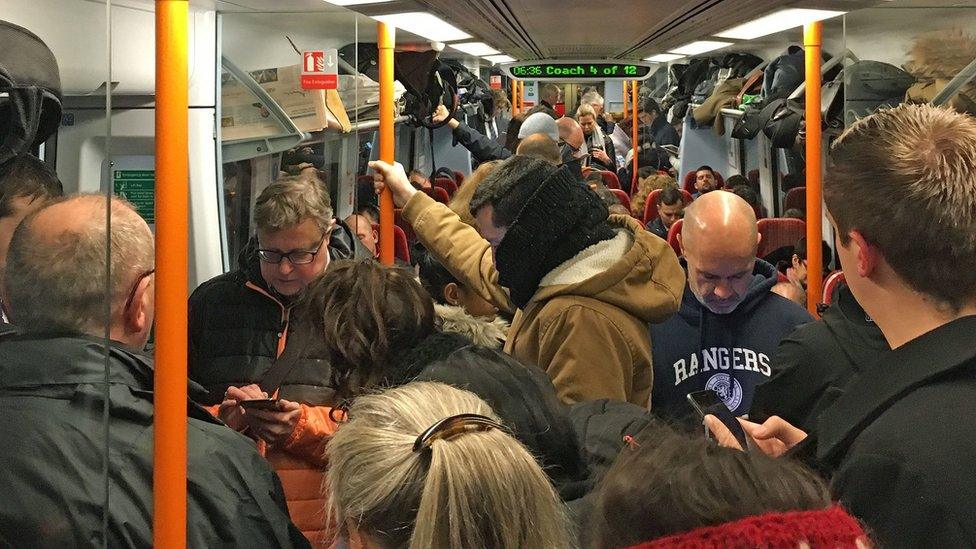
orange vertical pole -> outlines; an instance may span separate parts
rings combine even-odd
[[[525,98],[524,83],[526,82],[520,80],[518,83],[518,90],[519,112],[520,114],[525,112],[525,105],[524,107]]]
[[[511,79],[511,95],[512,113],[513,117],[519,114],[518,107],[518,99],[517,101],[518,93],[518,83],[515,79]]]
[[[187,501],[186,464],[187,460],[187,329],[189,206],[188,115],[188,0],[156,0],[155,5],[155,47],[156,109],[155,113],[156,225],[156,327],[154,408],[153,529],[154,546],[167,549],[186,547]]]
[[[808,274],[807,293],[808,311],[815,316],[817,305],[821,299],[823,264],[821,241],[822,237],[822,172],[821,91],[821,68],[822,22],[814,22],[804,26],[805,79],[806,161],[806,193],[807,215],[806,225]]]
[[[378,58],[380,93],[379,159],[392,164],[395,160],[394,99],[394,58],[395,28],[384,23],[377,23],[379,60]],[[394,261],[394,207],[392,195],[389,189],[384,188],[380,198],[380,262],[385,265],[392,265]]]
[[[631,185],[631,194],[635,194],[638,177],[639,164],[638,161],[639,152],[638,143],[638,84],[636,80],[631,83],[631,100],[633,111],[632,138],[633,155],[632,166],[633,171]]]
[[[623,108],[622,110],[623,114],[623,118],[627,118],[629,108],[628,87],[628,81],[623,81]]]

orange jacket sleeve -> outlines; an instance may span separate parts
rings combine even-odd
[[[331,407],[301,404],[301,415],[291,436],[281,445],[282,449],[313,464],[324,468],[326,464],[324,452],[325,444],[338,427],[337,423],[330,417]]]

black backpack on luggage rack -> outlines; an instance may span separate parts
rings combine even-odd
[[[42,143],[57,130],[61,120],[62,96],[58,65],[52,52],[41,39],[28,30],[5,21],[0,21],[0,167],[15,156],[29,151]]]
[[[437,58],[439,52],[428,51],[424,52],[396,52],[394,60],[394,69],[395,77],[406,89],[406,101],[404,113],[410,116],[412,124],[432,129],[445,125],[455,114],[459,106],[458,87],[454,70]],[[444,104],[448,109],[451,115],[439,124],[432,123],[432,116],[438,106]]]

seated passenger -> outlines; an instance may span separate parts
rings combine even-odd
[[[868,368],[890,349],[881,331],[856,300],[847,286],[842,286],[835,300],[825,311],[821,320],[803,325],[782,340],[771,363],[772,377],[756,387],[751,416],[759,420],[775,415],[808,432],[814,428],[817,417],[823,409],[861,373]]]
[[[546,369],[563,401],[570,402],[599,398],[612,398],[646,405],[652,381],[650,343],[646,335],[646,322],[659,322],[675,311],[683,285],[681,269],[669,245],[651,236],[632,218],[621,216],[608,217],[607,207],[564,167],[558,168],[540,160],[517,156],[499,165],[477,189],[470,205],[481,234],[460,222],[452,212],[411,187],[401,166],[373,161],[378,191],[388,184],[397,205],[404,208],[404,218],[414,226],[420,240],[463,284],[504,311],[517,314],[504,349],[517,359]]]
[[[374,229],[373,224],[365,215],[354,214],[349,216],[345,219],[345,223],[353,232],[366,249],[375,257],[378,257],[378,235]]]
[[[0,169],[0,288],[2,288],[8,246],[15,230],[22,219],[51,200],[63,195],[63,189],[56,173],[42,161],[27,153],[16,156]],[[0,326],[9,322],[7,309],[0,291]]]
[[[697,198],[707,193],[718,189],[719,185],[715,176],[714,171],[710,166],[704,165],[696,169],[695,181],[694,185],[696,190],[693,194],[693,198]]]
[[[88,194],[45,206],[23,220],[10,242],[6,290],[13,322],[25,333],[0,337],[0,468],[0,538],[9,547],[88,547],[104,543],[109,547],[148,547],[152,546],[153,466],[153,360],[142,351],[150,335],[154,314],[154,245],[151,230],[130,205],[116,199],[111,204],[111,278],[106,266],[106,197]],[[291,522],[277,477],[247,439],[231,431],[204,410],[187,401],[187,545],[193,547],[243,546],[308,547],[308,543]],[[106,281],[110,282],[111,317],[106,319]],[[107,480],[103,475],[103,461],[110,448]],[[105,387],[106,368],[111,370],[111,387]],[[103,529],[103,512],[107,514],[107,529]]]
[[[497,309],[491,304],[463,285],[423,247],[418,245],[413,248],[411,256],[416,260],[420,282],[432,298],[438,327],[443,331],[459,333],[466,336],[475,344],[500,349],[505,340],[510,325],[502,319],[497,317]]]
[[[610,214],[628,216],[630,215],[626,208],[621,203],[617,195],[607,188],[604,187],[596,189],[597,194],[607,207]]]
[[[276,395],[284,401],[284,410],[249,415],[246,422],[238,401],[261,396],[258,386],[285,350],[291,331],[291,310],[310,282],[324,272],[331,260],[354,256],[373,257],[343,223],[334,219],[328,193],[323,186],[310,179],[289,177],[269,185],[258,197],[253,211],[258,236],[242,252],[238,269],[205,282],[192,293],[189,300],[189,335],[188,376],[208,389],[210,394],[199,396],[204,405],[221,405],[218,412],[223,419],[268,444],[267,457],[279,472],[297,524],[313,542],[320,542],[323,534],[321,518],[309,510],[318,494],[312,487],[321,481],[322,446],[336,425],[329,417],[332,390],[328,385],[328,361],[321,357],[304,358],[287,372]]]
[[[680,138],[675,128],[666,121],[666,116],[661,112],[661,108],[654,99],[649,96],[638,104],[638,118],[641,124],[646,125],[648,133],[647,140],[658,146],[669,145],[680,146]]]
[[[418,190],[428,190],[432,188],[432,185],[428,177],[422,171],[414,169],[409,172],[409,182]]]
[[[327,448],[329,518],[341,527],[350,548],[397,547],[455,549],[482,548],[509,549],[561,549],[571,546],[568,523],[556,492],[531,454],[507,432],[492,409],[474,394],[436,383],[417,382],[382,393],[358,397],[350,409],[349,420],[337,433]]]
[[[555,165],[561,164],[561,155],[558,142],[542,132],[530,135],[521,141],[517,147],[516,154],[540,159]]]
[[[584,104],[577,111],[577,119],[583,131],[586,141],[587,149],[591,156],[591,166],[601,170],[615,172],[617,168],[613,142],[605,136],[597,123],[598,117],[590,105]]]
[[[870,547],[870,542],[860,524],[839,506],[832,504],[826,485],[813,472],[792,461],[772,459],[763,455],[732,451],[717,446],[697,433],[691,436],[679,434],[653,421],[634,437],[605,476],[595,495],[596,502],[587,524],[584,546],[596,549],[651,549],[675,547],[714,549],[733,547],[831,548],[857,549]]]
[[[853,515],[864,521],[881,547],[962,547],[976,545],[976,508],[971,504],[976,482],[969,464],[976,461],[976,425],[967,419],[976,395],[976,270],[967,267],[976,264],[976,195],[972,181],[976,168],[976,118],[946,108],[906,104],[860,119],[837,138],[831,149],[831,166],[824,181],[824,198],[837,239],[838,254],[851,292],[882,331],[891,349],[864,370],[818,414],[811,436],[772,418],[761,432],[750,426],[751,433],[761,436],[761,449],[778,454],[803,440],[791,453],[812,458],[817,466],[832,476],[832,492]]]
[[[678,185],[674,178],[669,175],[661,173],[651,168],[640,168],[639,175],[637,192],[635,192],[631,201],[631,213],[635,218],[643,219],[646,201],[647,198],[653,190],[671,188],[678,189]],[[644,175],[640,175],[643,171]]]
[[[681,420],[690,418],[691,410],[685,397],[688,393],[709,389],[715,390],[735,416],[749,413],[755,386],[771,376],[771,359],[781,340],[799,325],[813,320],[803,308],[769,291],[777,281],[775,268],[755,257],[760,238],[754,212],[745,201],[732,193],[718,192],[702,196],[686,209],[681,233],[678,238],[683,250],[688,282],[679,313],[662,324],[650,327],[653,342],[655,379],[651,408],[659,417]]]
[[[764,218],[767,216],[765,207],[761,202],[759,195],[747,184],[730,187],[733,193],[741,197],[752,207],[758,218]]]
[[[807,295],[805,289],[801,286],[788,281],[784,282],[778,282],[772,287],[770,291],[787,299],[805,308],[807,304]]]
[[[647,229],[666,241],[671,227],[677,220],[682,218],[685,206],[683,196],[677,188],[670,187],[665,189],[657,195],[658,214],[657,218],[648,223]]]

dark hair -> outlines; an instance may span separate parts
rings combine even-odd
[[[608,207],[622,204],[617,195],[607,188],[600,188],[595,190],[595,191],[600,198]]]
[[[418,273],[421,284],[434,301],[439,304],[449,304],[444,297],[444,288],[451,283],[460,285],[459,281],[422,245],[418,243],[411,250],[411,257],[418,268]]]
[[[755,190],[750,183],[748,179],[740,174],[734,174],[736,175],[731,175],[725,179],[725,184],[726,188],[734,188],[738,186],[745,185],[751,189]]]
[[[376,205],[370,204],[363,204],[358,207],[356,213],[367,217],[372,221],[379,224],[380,217],[380,213],[379,209]]]
[[[732,188],[732,192],[743,199],[752,206],[756,207],[760,205],[759,198],[755,191],[748,185],[739,185]]]
[[[660,192],[657,197],[657,205],[675,205],[681,203],[683,204],[683,196],[677,188],[667,187]]]
[[[587,547],[606,549],[627,547],[662,537],[772,512],[779,512],[826,509],[831,503],[829,492],[821,479],[797,462],[720,447],[698,434],[694,436],[680,434],[658,422],[652,422],[637,435],[632,446],[623,449],[598,489],[587,527]]]
[[[434,331],[433,301],[409,271],[400,268],[383,266],[371,259],[343,260],[334,262],[325,273],[310,284],[298,308],[298,315],[322,341],[330,361],[332,385],[338,398],[349,398],[396,375],[389,371],[396,362],[394,357],[412,349]]]
[[[564,500],[582,497],[587,469],[566,408],[558,398],[553,384],[543,370],[533,365],[526,365],[500,350],[471,345],[455,351],[447,357],[427,366],[416,379],[420,381],[437,381],[474,393],[484,399],[536,458]]]
[[[638,179],[644,179],[648,177],[657,173],[659,171],[655,167],[649,166],[641,166],[638,170]]]
[[[553,109],[544,105],[540,104],[535,106],[525,113],[526,118],[527,117],[540,112],[547,114],[555,120],[558,120],[560,117],[558,113]]]
[[[506,132],[506,139],[504,147],[514,155],[520,142],[518,135],[522,124],[525,119],[525,115],[515,115],[509,122]]]
[[[0,168],[0,218],[13,214],[11,203],[12,199],[19,197],[28,197],[33,201],[39,199],[45,200],[63,196],[63,187],[55,171],[42,161],[31,154],[24,153],[15,157]]]
[[[695,170],[696,172],[701,171],[707,171],[711,172],[714,176],[714,169],[707,165],[702,165]]]
[[[529,157],[516,155],[506,160],[496,167],[493,172],[482,181],[475,192],[470,203],[471,214],[476,217],[478,210],[487,205],[491,205],[493,209],[493,222],[498,226],[508,226],[513,222],[524,205],[535,192],[546,178],[556,172],[559,168],[545,161]]]
[[[799,208],[788,208],[783,214],[783,218],[793,218],[803,220],[805,220],[806,216],[804,211]]]

